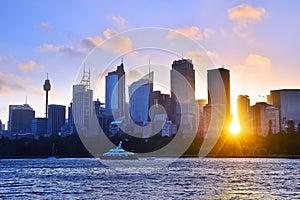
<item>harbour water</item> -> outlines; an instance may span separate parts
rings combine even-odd
[[[300,199],[300,160],[294,159],[265,159],[259,158],[255,159],[233,158],[220,159],[204,158],[186,158],[179,159],[166,167],[162,167],[158,164],[169,160],[167,159],[153,159],[149,160],[145,159],[134,161],[118,161],[118,168],[104,166],[98,159],[59,159],[55,160],[39,159],[28,159],[0,160],[0,198],[3,199]],[[134,167],[126,165],[126,162],[137,162]]]

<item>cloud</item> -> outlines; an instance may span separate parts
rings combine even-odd
[[[117,28],[122,30],[127,28],[127,26],[129,22],[127,20],[120,16],[112,16],[111,19],[113,20],[114,24]]]
[[[103,43],[102,49],[108,50],[118,54],[120,53],[132,51],[132,42],[130,38],[120,35],[116,35],[116,36],[112,38],[109,42]]]
[[[23,64],[19,64],[18,67],[20,70],[25,71],[32,70],[30,71],[38,69],[43,69],[44,67],[40,65],[37,65],[37,63],[35,61],[31,60],[27,63]]]
[[[117,33],[117,32],[113,30],[109,29],[107,29],[103,32],[103,36],[104,35],[106,39],[108,39],[118,34]]]
[[[99,45],[105,41],[99,36],[95,37],[89,37],[80,41],[79,45],[82,47],[86,47],[90,49],[91,49]]]
[[[167,34],[167,39],[173,39],[181,35],[183,35],[191,39],[199,41],[209,40],[211,37],[213,33],[213,30],[209,28],[207,28],[202,31],[198,28],[200,27],[192,26],[191,27],[181,28],[183,29],[178,29],[170,31],[168,35]]]
[[[32,79],[28,78],[19,77],[13,74],[6,74],[2,72],[0,72],[0,94],[8,94],[14,92],[26,91],[25,90],[25,83],[32,82]]]
[[[272,63],[269,58],[255,54],[249,54],[246,59],[245,62],[248,66],[251,66],[264,68],[272,66]]]
[[[250,35],[253,31],[254,30],[248,30],[250,25],[254,25],[264,17],[267,15],[267,11],[263,8],[255,8],[250,5],[244,4],[243,5],[239,5],[235,7],[231,8],[227,11],[228,17],[229,19],[237,22],[237,26],[233,29],[236,34],[241,37],[246,37]]]
[[[57,53],[66,54],[70,56],[82,56],[86,54],[86,52],[82,49],[74,48],[73,46],[69,45],[59,45],[47,44],[43,44],[41,47],[37,48],[37,51],[41,53]]]
[[[88,37],[74,44],[70,45],[62,45],[44,44],[41,46],[37,48],[37,52],[44,53],[55,53],[66,54],[70,56],[84,56],[88,54],[93,48],[97,47],[101,48],[105,50],[111,51],[115,53],[120,53],[127,52],[132,50],[132,42],[130,38],[122,35],[117,35],[119,34],[115,31],[110,29],[106,29],[103,33],[105,39],[110,39],[109,41],[105,41],[102,37],[98,36],[92,37]]]
[[[42,22],[39,24],[39,28],[42,30],[49,32],[55,32],[54,28],[48,23],[46,22]]]

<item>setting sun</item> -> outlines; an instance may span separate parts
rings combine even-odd
[[[230,133],[234,135],[236,135],[240,133],[241,129],[239,124],[238,119],[235,118],[231,124],[229,128]]]

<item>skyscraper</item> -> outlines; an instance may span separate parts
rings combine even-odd
[[[124,66],[122,62],[121,65],[117,66],[117,70],[115,71],[109,72],[107,76],[106,77],[106,86],[105,97],[106,109],[110,112],[114,114],[117,118],[120,117],[125,116],[125,75]]]
[[[172,114],[171,119],[177,126],[182,125],[182,127],[185,127],[183,132],[189,132],[189,129],[195,128],[195,114],[196,116],[195,109],[195,71],[191,60],[187,59],[180,60],[175,60],[172,65],[171,74],[171,92],[172,110]]]
[[[250,100],[248,95],[239,95],[237,101],[237,107],[239,123],[241,128],[241,132],[244,133],[248,133],[249,131],[249,116],[250,104]]]
[[[47,133],[51,135],[52,134],[57,134],[65,124],[65,117],[66,107],[62,105],[49,105],[48,107],[49,111],[48,120],[48,126]]]
[[[141,79],[133,83],[129,86],[129,96],[130,94],[129,109],[131,118],[134,122],[142,125],[147,124],[148,121],[149,123],[149,110],[150,108],[153,104],[153,72],[145,76]]]
[[[35,111],[27,104],[23,104],[25,105],[9,105],[9,113],[8,130],[12,136],[13,135],[18,134],[22,132],[23,131],[30,131],[31,129],[32,124],[32,120],[35,116]]]
[[[219,114],[221,118],[224,118],[224,120],[219,120],[218,118],[218,121],[224,121],[224,129],[222,130],[228,130],[231,119],[230,94],[230,71],[222,67],[217,69],[208,70],[207,73],[208,96],[208,103],[209,107],[214,109],[219,108]]]
[[[74,121],[75,126],[78,132],[79,131],[85,130],[88,128],[89,122],[93,113],[93,92],[90,88],[90,72],[86,72],[84,69],[83,76],[83,77],[80,83],[81,84],[73,85],[73,95],[72,110],[72,114]]]
[[[221,104],[226,105],[226,115],[230,115],[231,111],[230,106],[230,71],[224,68],[220,68],[216,69],[208,70],[207,76],[208,86],[208,104]]]

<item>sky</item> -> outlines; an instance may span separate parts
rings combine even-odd
[[[0,118],[6,125],[8,117],[8,104],[24,104],[27,95],[27,101],[36,112],[36,117],[43,117],[45,103],[43,87],[47,72],[52,86],[49,96],[49,104],[57,104],[68,105],[72,99],[72,87],[79,75],[83,61],[92,49],[116,33],[122,33],[133,29],[147,27],[158,27],[172,29],[192,39],[204,48],[217,67],[223,65],[231,71],[231,85],[232,113],[236,113],[236,99],[239,94],[249,95],[252,104],[258,101],[266,101],[265,97],[272,89],[295,88],[300,88],[300,69],[299,48],[300,44],[298,23],[300,19],[300,1],[229,1],[225,0],[215,1],[204,0],[186,1],[116,1],[108,0],[98,1],[94,0],[50,1],[27,0],[27,1],[9,0],[1,1],[0,14],[0,24],[1,28],[0,41]],[[197,98],[205,98],[205,88],[198,92]],[[131,41],[126,40],[123,45],[130,45]],[[94,95],[94,99],[104,97]],[[193,56],[186,53],[185,57]],[[202,75],[207,74],[204,69]],[[126,57],[124,63],[126,68]],[[171,67],[172,60],[169,61]]]

